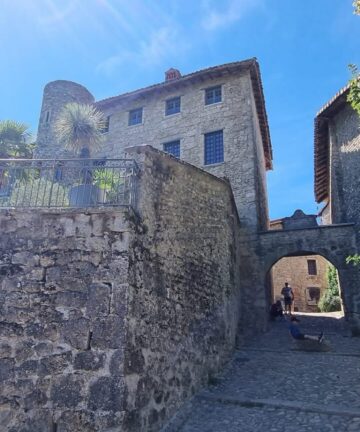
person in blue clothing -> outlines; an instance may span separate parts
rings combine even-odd
[[[322,343],[324,336],[323,332],[321,332],[319,336],[303,334],[300,329],[297,323],[301,321],[294,316],[291,316],[290,320],[289,329],[291,335],[294,339],[301,340],[314,340],[320,342],[318,343]]]

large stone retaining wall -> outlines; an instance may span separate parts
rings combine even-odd
[[[235,204],[228,183],[198,169],[158,152],[149,149],[141,154],[142,163],[137,214],[129,210],[106,209],[95,211],[13,211],[0,213],[0,315],[0,429],[12,432],[157,431],[184,401],[219,371],[234,347],[239,317],[240,292],[239,285],[238,222]]]
[[[103,431],[121,423],[124,412],[124,391],[125,387],[123,366],[125,327],[128,257],[128,229],[124,219],[124,213],[108,211],[88,214],[76,212],[43,212],[31,210],[0,213],[0,311],[1,315],[0,332],[0,430],[12,432],[88,431],[99,430]]]
[[[240,300],[239,284],[240,278],[237,246],[239,231],[236,207],[228,183],[198,169],[147,147],[136,148],[132,154],[140,152],[142,171],[139,201],[139,211],[141,219],[137,224],[137,233],[131,246],[127,340],[129,344],[126,351],[134,355],[125,362],[127,388],[135,389],[128,401],[129,431],[158,431],[160,426],[180,405],[182,401],[190,396],[214,374],[220,369],[234,348],[239,318]]]

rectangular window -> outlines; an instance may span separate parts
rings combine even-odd
[[[206,105],[215,104],[213,103],[221,102],[222,98],[222,91],[221,86],[215,86],[217,87],[212,87],[205,90],[205,105]]]
[[[309,287],[307,288],[306,289],[306,294],[307,304],[310,305],[317,305],[320,299],[320,288],[316,287]]]
[[[180,140],[178,140],[169,142],[163,144],[163,150],[168,153],[178,158],[180,158]]]
[[[223,131],[221,130],[205,134],[204,141],[204,164],[207,165],[211,164],[220,163],[224,161],[223,135]]]
[[[308,274],[311,275],[317,275],[317,271],[316,260],[307,260],[308,268]]]
[[[132,125],[141,124],[142,122],[142,116],[143,110],[142,108],[138,108],[138,109],[131,110],[129,113],[128,125],[130,126]]]
[[[110,116],[107,116],[104,121],[103,126],[101,130],[101,134],[102,132],[103,134],[109,132],[110,118]]]
[[[166,115],[171,115],[180,112],[181,100],[180,96],[175,98],[173,98],[166,101],[165,114]]]

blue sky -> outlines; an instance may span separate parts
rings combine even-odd
[[[350,62],[360,64],[360,17],[353,15],[352,0],[155,0],[1,0],[0,19],[0,49],[2,60],[0,72],[0,120],[9,118],[28,123],[32,131],[36,132],[43,88],[47,82],[57,79],[66,79],[81,83],[100,99],[163,81],[164,71],[175,66],[184,74],[207,67],[257,56],[261,68],[274,155],[274,170],[268,174],[268,187],[271,219],[291,215],[295,209],[300,208],[309,213],[317,212],[313,194],[313,119],[320,107],[347,83],[349,76],[347,66]]]

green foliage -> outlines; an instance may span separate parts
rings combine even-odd
[[[353,4],[354,8],[354,14],[359,15],[360,15],[360,0],[354,0]]]
[[[35,144],[33,143],[28,143],[31,139],[31,135],[28,130],[28,126],[26,124],[22,123],[12,120],[0,120],[0,158],[10,158],[14,157],[27,158],[31,158]]]
[[[45,207],[50,206],[55,207],[68,205],[68,189],[59,183],[54,183],[44,177],[32,178],[29,177],[18,179],[11,185],[11,190],[9,196],[0,198],[1,202],[1,206]]]
[[[358,254],[353,254],[355,255],[351,255],[346,258],[346,263],[349,264],[354,264],[352,265],[356,266],[360,264],[360,255]]]
[[[93,171],[93,184],[106,191],[106,199],[107,203],[111,203],[115,204],[121,197],[124,190],[124,178],[119,170],[119,172],[110,168],[100,168]]]
[[[89,153],[100,146],[103,137],[102,133],[105,124],[103,114],[91,105],[72,103],[70,103],[64,106],[54,126],[54,130],[57,135],[58,141],[64,144],[66,149],[67,148],[78,154],[85,149],[87,149]]]
[[[341,298],[340,300],[338,281],[336,268],[330,265],[327,270],[327,280],[328,284],[327,288],[323,294],[318,304],[318,306],[321,312],[332,312],[341,310]]]
[[[352,75],[352,77],[349,82],[349,92],[347,97],[347,101],[349,102],[352,107],[358,114],[360,117],[360,75],[358,69],[356,65],[350,64],[349,69]]]

